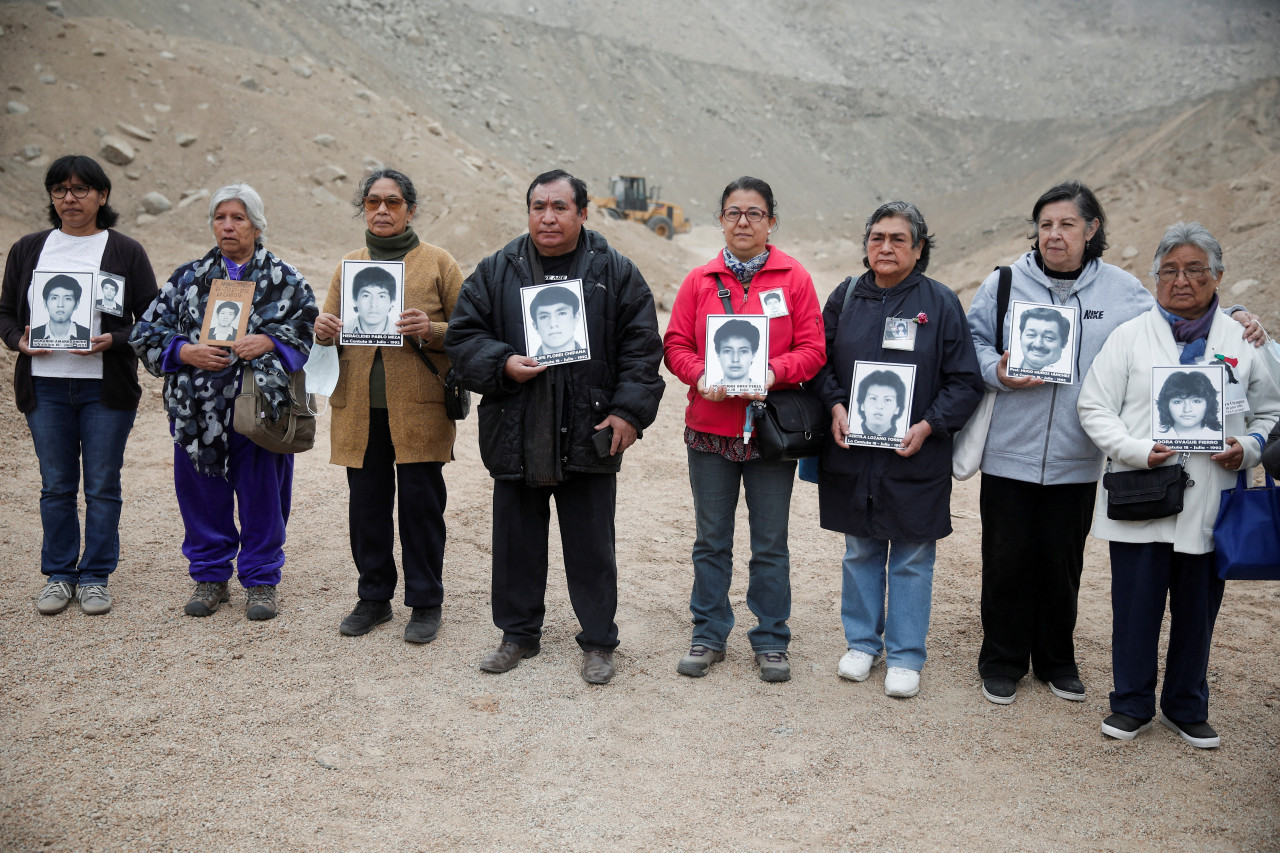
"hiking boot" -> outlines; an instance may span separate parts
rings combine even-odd
[[[59,582],[49,581],[45,586],[36,601],[37,610],[42,614],[53,615],[62,612],[68,605],[75,593],[76,585],[66,582]]]
[[[84,615],[98,615],[108,613],[112,606],[112,600],[105,584],[79,585],[76,596]]]
[[[762,681],[769,682],[782,682],[789,681],[791,677],[791,671],[787,652],[774,651],[755,654],[755,661],[759,669],[759,676]]]
[[[723,661],[725,657],[725,651],[715,650],[703,644],[692,644],[688,654],[681,658],[677,666],[677,673],[691,677],[702,677],[707,674],[712,664]]]
[[[278,611],[277,600],[277,585],[260,585],[247,588],[246,615],[248,619],[258,621],[272,619],[276,617]]]
[[[435,607],[413,607],[411,617],[405,628],[404,637],[405,642],[424,644],[431,642],[436,639],[441,622],[442,609],[439,605]]]
[[[361,599],[350,614],[341,622],[338,629],[341,634],[348,636],[361,636],[371,631],[375,626],[390,621],[393,617],[392,605],[385,601],[374,601]]]
[[[187,615],[197,617],[206,617],[215,613],[221,604],[229,601],[228,582],[210,582],[198,581],[191,599],[185,606],[184,611]]]

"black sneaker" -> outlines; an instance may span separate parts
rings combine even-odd
[[[1141,732],[1151,727],[1153,722],[1149,719],[1143,720],[1118,712],[1110,715],[1101,723],[1101,730],[1103,734],[1116,739],[1125,740],[1132,740]]]
[[[350,614],[342,621],[339,627],[339,632],[344,635],[351,636],[361,636],[368,633],[377,625],[390,621],[393,617],[392,606],[390,602],[384,601],[371,601],[361,599]]]
[[[1060,677],[1047,680],[1048,686],[1053,694],[1065,700],[1078,702],[1082,702],[1086,700],[1085,688],[1081,680],[1077,677]]]
[[[442,609],[439,605],[435,607],[413,607],[410,620],[405,627],[404,638],[406,642],[423,644],[432,642],[437,637],[441,619]]]
[[[1162,713],[1160,720],[1163,725],[1176,733],[1192,746],[1203,749],[1220,747],[1220,738],[1216,732],[1207,722],[1195,723],[1183,723],[1173,720]]]
[[[1007,705],[1013,703],[1016,697],[1016,681],[1010,677],[1000,676],[994,676],[983,679],[982,690],[983,695],[988,701],[1000,705]]]

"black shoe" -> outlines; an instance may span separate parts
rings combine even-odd
[[[435,607],[413,607],[410,620],[406,626],[403,637],[406,642],[423,644],[432,642],[437,637],[441,619],[442,609],[439,605]]]
[[[1160,720],[1163,725],[1176,733],[1191,745],[1201,749],[1216,748],[1220,746],[1220,739],[1217,733],[1207,722],[1195,723],[1183,723],[1173,720],[1162,713]]]
[[[1101,723],[1101,730],[1103,734],[1116,739],[1125,740],[1132,740],[1141,732],[1151,727],[1153,721],[1136,718],[1118,712],[1110,715]]]
[[[370,601],[361,599],[350,614],[342,622],[339,627],[339,632],[344,635],[351,636],[360,636],[366,634],[379,624],[385,623],[393,618],[391,602],[381,601]]]
[[[983,679],[982,690],[983,696],[990,702],[1001,705],[1007,705],[1013,703],[1016,697],[1016,681],[1010,677],[1000,676],[994,676]]]
[[[1077,677],[1067,677],[1050,678],[1047,683],[1052,693],[1060,698],[1070,701],[1081,702],[1086,701],[1085,688],[1081,680]]]

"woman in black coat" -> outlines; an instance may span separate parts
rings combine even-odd
[[[867,221],[863,239],[867,272],[856,280],[848,278],[830,295],[823,314],[828,360],[816,378],[817,391],[832,413],[833,442],[820,458],[820,526],[846,534],[841,611],[848,648],[838,667],[842,678],[865,681],[873,664],[883,656],[889,668],[885,682],[886,695],[907,698],[918,693],[930,612],[936,540],[950,534],[952,435],[963,427],[982,397],[983,385],[967,322],[957,295],[944,285],[924,276],[933,242],[921,213],[913,204],[897,201],[880,206]]]

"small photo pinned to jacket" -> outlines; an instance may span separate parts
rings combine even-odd
[[[916,365],[861,361],[855,361],[848,412],[848,432],[845,440],[847,445],[896,449],[900,447],[909,425],[916,373]]]
[[[1152,418],[1152,440],[1173,450],[1188,452],[1219,452],[1226,450],[1223,405],[1224,372],[1221,364],[1208,365],[1157,366],[1152,368],[1151,386],[1153,395]]]
[[[211,283],[210,292],[201,326],[200,342],[207,345],[229,347],[246,334],[255,288],[254,283],[225,280],[215,280]]]
[[[93,283],[94,275],[88,272],[38,271],[33,272],[29,297],[31,330],[29,344],[32,349],[61,350],[91,349]]]
[[[730,396],[746,394],[763,394],[766,390],[769,345],[768,341],[769,319],[766,315],[713,315],[706,317],[706,342],[704,368],[706,388],[722,386]]]
[[[911,318],[891,317],[885,319],[881,345],[883,349],[914,351],[917,332],[917,325]]]
[[[788,316],[789,312],[783,287],[763,291],[760,295],[762,311],[765,316],[772,318]]]
[[[1075,331],[1077,327],[1078,309],[1071,306],[1042,304],[1014,301],[1012,305],[1010,352],[1008,374],[1013,377],[1034,377],[1050,383],[1071,384],[1075,382]]]
[[[118,317],[122,317],[124,312],[123,302],[125,287],[125,278],[121,276],[100,271],[95,277],[95,291],[94,310],[100,313],[105,313]]]
[[[341,312],[342,328],[339,341],[341,345],[386,346],[400,347],[403,343],[403,337],[397,329],[396,324],[404,310],[404,261],[377,261],[343,260],[341,276]]]
[[[584,303],[582,282],[579,278],[547,284],[522,287],[521,292],[526,350],[542,365],[555,365],[589,360],[590,353],[583,307]]]

